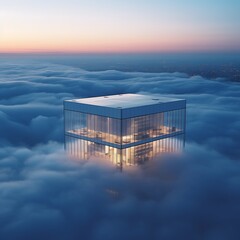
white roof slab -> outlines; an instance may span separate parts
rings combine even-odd
[[[120,94],[116,95],[86,98],[66,100],[64,102],[64,109],[67,110],[77,111],[81,112],[117,118],[127,118],[145,115],[161,112],[179,109],[186,108],[186,100],[173,98],[164,97],[159,95],[131,94]]]

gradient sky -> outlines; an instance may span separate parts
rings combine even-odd
[[[0,10],[0,52],[173,52],[178,51],[182,52],[195,51],[240,51],[240,0],[234,0],[130,0],[2,0]]]

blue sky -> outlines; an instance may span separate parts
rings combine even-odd
[[[184,0],[174,0],[168,1],[164,0],[121,0],[108,1],[106,0],[63,0],[59,1],[55,0],[43,1],[19,0],[11,0],[1,3],[0,16],[0,32],[1,36],[0,43],[0,52],[28,52],[35,51],[40,52],[44,51],[63,52],[150,52],[162,51],[164,52],[173,51],[233,51],[240,50],[240,17],[239,13],[240,7],[240,1],[234,0],[204,0],[200,1]]]

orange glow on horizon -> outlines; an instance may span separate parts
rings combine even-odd
[[[40,41],[42,42],[34,41],[19,41],[16,43],[10,41],[6,42],[0,46],[0,53],[129,53],[162,52],[181,52],[204,51],[220,51],[223,49],[230,50],[234,50],[234,45],[230,47],[224,46],[224,43],[217,44],[213,42],[211,43],[202,41],[202,42],[191,41],[186,39],[180,39],[177,43],[173,41],[169,41],[165,40],[152,42],[150,41],[136,41],[128,42],[123,40],[119,42],[115,41],[100,41],[96,40],[96,42],[86,40],[84,41],[63,41],[55,42],[54,40],[50,41]]]
[[[209,39],[208,37],[190,34],[185,34],[179,35],[174,32],[168,32],[160,31],[153,34],[145,32],[132,33],[113,31],[111,36],[108,31],[101,33],[94,31],[86,31],[81,33],[74,33],[72,29],[67,32],[66,31],[62,32],[58,30],[55,32],[45,32],[38,29],[30,34],[27,30],[25,31],[21,30],[12,32],[9,29],[8,34],[3,35],[0,39],[0,53],[29,53],[34,52],[39,53],[43,52],[78,53],[122,53],[126,52],[130,53],[143,52],[174,52],[205,51],[232,50],[236,49],[239,44],[236,38],[229,46],[227,36],[216,42],[215,38]]]
[[[76,1],[74,0],[62,1],[53,0],[49,1],[38,1],[12,0],[1,3],[0,25],[0,53],[43,53],[47,52],[66,53],[114,53],[161,52],[187,52],[210,51],[229,51],[240,50],[239,21],[238,4],[228,4],[224,5],[218,4],[211,4],[206,0],[201,3],[181,4],[179,0],[174,3],[168,2],[151,0],[147,1],[129,1],[125,0],[105,1]]]

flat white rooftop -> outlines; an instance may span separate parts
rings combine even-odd
[[[173,98],[170,98],[157,95],[129,94],[121,94],[119,95],[114,95],[97,97],[66,100],[64,102],[64,110],[66,110],[91,114],[121,119],[135,117],[144,115],[157,113],[179,109],[186,108],[186,100]]]
[[[157,95],[153,95],[133,94],[118,94],[120,95],[115,95],[96,97],[86,98],[67,100],[65,101],[71,102],[90,105],[106,107],[115,108],[122,108],[122,109],[138,107],[142,106],[159,104],[163,103],[167,103],[179,101],[183,100],[181,99],[180,99],[164,97]]]

